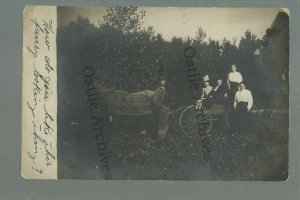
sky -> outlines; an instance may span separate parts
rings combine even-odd
[[[187,36],[194,37],[199,26],[206,32],[206,40],[210,39],[221,41],[225,38],[231,41],[235,38],[239,41],[246,31],[249,30],[260,38],[264,36],[266,29],[270,27],[276,16],[281,9],[277,8],[206,8],[184,7],[180,8],[172,7],[141,7],[146,13],[144,20],[144,27],[153,26],[154,30],[156,34],[160,33],[164,39],[169,40],[174,36],[186,38]],[[94,25],[98,26],[99,19],[101,22],[103,17],[106,13],[106,9],[102,7],[65,7],[59,10],[59,25],[67,25],[71,20],[75,20],[78,15],[88,18]]]

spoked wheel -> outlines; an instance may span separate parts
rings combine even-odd
[[[170,113],[170,124],[171,128],[173,128],[176,132],[180,133],[181,131],[180,125],[179,123],[181,114],[185,108],[184,106],[177,108],[176,110]]]
[[[182,131],[185,135],[192,136],[203,133],[204,132],[208,132],[211,130],[212,124],[212,119],[211,115],[207,109],[203,107],[196,109],[194,105],[185,108],[181,114],[179,122],[180,123],[180,127]]]

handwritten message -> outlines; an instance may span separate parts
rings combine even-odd
[[[48,179],[57,178],[57,126],[56,115],[57,111],[56,78],[56,31],[57,27],[56,20],[56,7],[29,6],[24,9],[23,52],[23,79],[22,90],[23,94],[22,111],[22,173],[23,177],[28,178]]]

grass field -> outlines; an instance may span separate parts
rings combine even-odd
[[[155,137],[154,125],[148,117],[124,117],[118,122],[111,123],[108,118],[103,121],[104,132],[109,140],[107,144],[108,159],[113,179],[124,179],[195,180],[264,180],[268,181],[275,180],[285,180],[288,175],[288,112],[275,112],[272,116],[262,114],[248,133],[230,131],[225,124],[224,120],[214,121],[210,132],[212,159],[204,162],[201,147],[201,138],[196,135],[191,137],[186,137],[179,131],[171,127],[164,142],[158,142]],[[65,113],[72,113],[72,115],[65,115],[60,118],[58,137],[58,161],[59,165],[58,172],[60,178],[85,179],[102,179],[100,158],[98,154],[95,133],[92,128],[92,114],[80,109],[73,110]]]

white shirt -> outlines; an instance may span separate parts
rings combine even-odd
[[[234,108],[236,108],[238,102],[246,102],[248,103],[247,108],[249,111],[252,108],[253,104],[253,99],[252,95],[250,91],[246,89],[242,89],[244,90],[238,91],[236,93],[234,103]]]
[[[221,85],[219,85],[217,86],[212,90],[216,92]]]
[[[203,89],[203,97],[205,95],[209,95],[209,94],[213,89],[213,87],[212,86],[208,86],[204,88]]]
[[[234,82],[241,83],[243,80],[242,76],[240,72],[234,71],[236,72],[230,72],[228,75],[228,81],[230,82]]]

